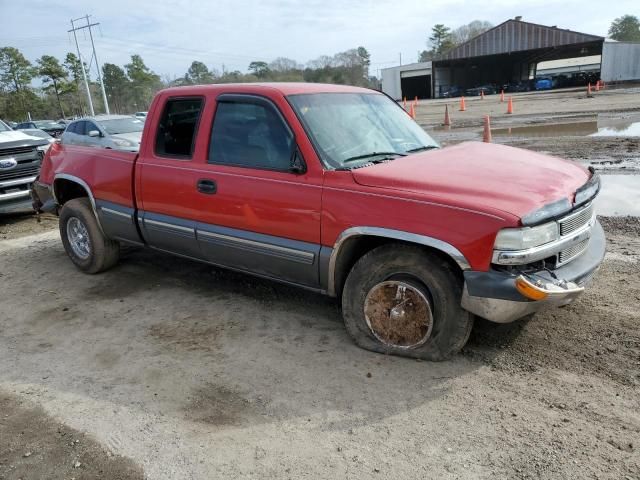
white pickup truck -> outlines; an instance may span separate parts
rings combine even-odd
[[[50,143],[46,139],[34,137],[20,131],[14,131],[0,120],[0,214],[31,210],[32,202],[30,195],[30,187],[39,172],[42,158]]]

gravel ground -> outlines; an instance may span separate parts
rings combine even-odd
[[[505,326],[478,321],[462,354],[448,362],[430,363],[374,354],[354,346],[345,332],[336,302],[311,293],[149,251],[128,248],[121,263],[111,271],[93,277],[79,273],[65,255],[56,231],[56,217],[24,215],[0,219],[0,480],[42,478],[112,479],[241,478],[447,478],[640,479],[640,287],[640,219],[635,217],[600,218],[608,237],[608,254],[587,293],[569,307],[540,313],[530,319]],[[640,95],[632,90],[587,99],[579,92],[517,96],[516,116],[506,117],[488,100],[470,99],[467,112],[454,113],[455,129],[434,133],[444,144],[478,138],[483,114],[494,113],[495,126],[592,120],[598,112],[615,110],[618,116],[640,110]],[[523,147],[547,151],[588,163],[623,158],[635,162],[638,144],[614,139],[554,138],[507,139]],[[420,102],[417,119],[424,125],[437,126],[443,101]]]
[[[0,313],[0,386],[3,402],[13,405],[0,421],[0,478],[20,478],[13,473],[25,472],[24,478],[40,478],[37,472],[48,471],[51,478],[66,478],[74,451],[62,450],[63,462],[47,462],[67,441],[53,425],[79,431],[95,453],[79,460],[86,468],[78,478],[99,478],[111,454],[121,460],[121,478],[138,478],[142,469],[152,479],[199,478],[392,478],[640,478],[640,344],[637,279],[640,272],[640,243],[636,221],[606,220],[610,250],[588,293],[573,305],[537,315],[531,321],[502,326],[479,321],[463,354],[446,363],[428,363],[374,354],[355,347],[345,333],[336,303],[314,294],[144,250],[129,250],[118,268],[97,276],[82,276],[67,260],[56,231],[0,242],[3,290]],[[38,436],[18,434],[19,425],[48,424]]]

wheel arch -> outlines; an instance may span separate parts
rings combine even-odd
[[[52,193],[56,203],[61,207],[66,202],[73,199],[86,197],[89,199],[92,209],[100,230],[104,233],[98,214],[96,204],[95,198],[89,186],[85,181],[78,177],[70,174],[59,173],[55,175],[52,187]]]
[[[352,227],[342,232],[336,241],[330,255],[327,278],[327,293],[331,296],[339,296],[341,292],[348,273],[359,258],[372,249],[387,243],[396,242],[424,247],[439,254],[450,263],[458,268],[460,272],[471,269],[469,262],[463,254],[454,246],[446,242],[432,237],[396,230],[377,227]]]

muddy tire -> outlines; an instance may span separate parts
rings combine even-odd
[[[94,215],[88,198],[77,198],[66,202],[62,207],[59,218],[59,226],[61,238],[66,252],[74,264],[83,272],[93,274],[109,269],[118,262],[120,250],[118,242],[108,239],[101,230]]]
[[[468,340],[473,324],[473,315],[461,308],[462,281],[448,262],[439,256],[414,246],[393,244],[379,247],[365,254],[354,266],[347,277],[342,296],[342,310],[347,331],[360,347],[377,352],[436,361],[445,360],[461,350]]]

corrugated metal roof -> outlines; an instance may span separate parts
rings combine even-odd
[[[438,57],[436,61],[458,59],[490,55],[505,54],[522,51],[548,48],[601,41],[603,37],[562,29],[511,19],[475,37]]]

